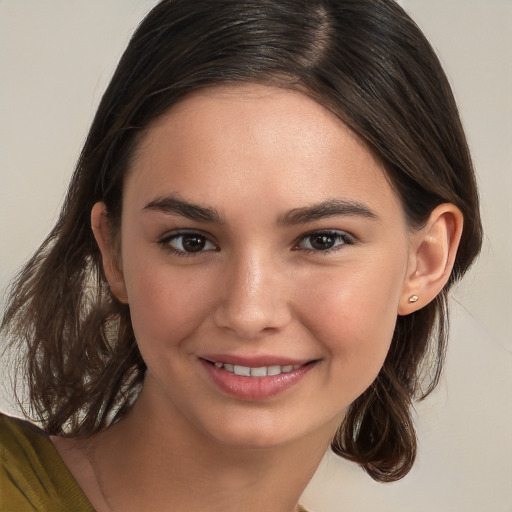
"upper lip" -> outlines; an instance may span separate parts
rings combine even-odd
[[[230,364],[238,366],[250,367],[252,368],[274,366],[283,366],[290,365],[294,366],[299,365],[303,365],[315,360],[313,359],[297,359],[272,355],[259,355],[243,356],[227,354],[206,354],[200,356],[200,358],[213,363],[217,362]]]

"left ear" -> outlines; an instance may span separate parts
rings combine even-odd
[[[454,205],[450,203],[444,203],[434,209],[424,227],[412,234],[411,239],[411,249],[406,278],[398,307],[398,315],[406,315],[422,308],[434,299],[441,291],[449,279],[454,263],[463,228],[463,216],[460,210]]]

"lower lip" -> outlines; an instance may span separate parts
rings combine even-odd
[[[267,399],[281,393],[297,384],[313,367],[315,363],[309,363],[293,371],[279,374],[274,376],[256,377],[246,377],[237,375],[222,368],[218,368],[214,365],[204,360],[200,359],[203,366],[211,379],[221,391],[230,396],[241,400],[256,401]]]

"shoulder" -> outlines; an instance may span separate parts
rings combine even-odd
[[[61,511],[73,509],[79,512],[94,511],[62,461],[46,433],[34,425],[26,421],[0,414],[0,510],[9,510]]]

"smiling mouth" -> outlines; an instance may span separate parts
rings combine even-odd
[[[313,360],[296,364],[276,364],[262,365],[261,363],[257,366],[248,366],[237,364],[233,364],[235,361],[230,362],[230,363],[207,358],[200,358],[207,364],[214,367],[219,370],[223,370],[237,376],[246,377],[264,377],[277,376],[290,373],[312,365],[319,360]]]
[[[252,367],[229,364],[230,363],[215,362],[207,361],[219,369],[223,369],[238,376],[251,377],[257,377],[276,376],[284,373],[288,373],[297,370],[303,366],[302,364],[294,365],[277,365],[256,367]]]
[[[267,357],[261,356],[252,361],[248,358],[228,356],[224,357],[220,356],[208,356],[199,358],[203,366],[212,380],[222,392],[237,399],[253,401],[264,400],[281,393],[297,384],[320,360],[300,361],[272,360],[277,358],[271,356]]]

